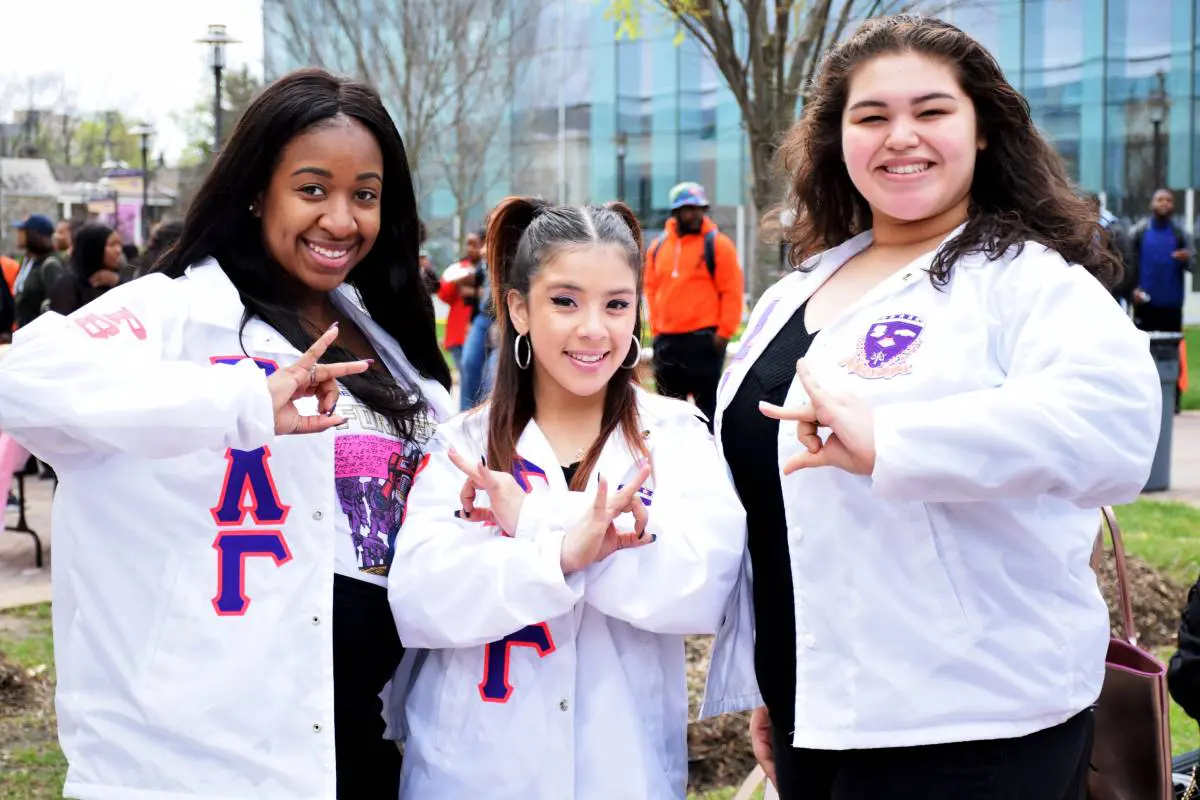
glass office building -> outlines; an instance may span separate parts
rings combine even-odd
[[[514,191],[579,203],[624,197],[648,225],[657,225],[665,217],[668,188],[681,180],[696,180],[707,186],[718,223],[731,232],[749,199],[749,162],[738,106],[717,71],[694,42],[674,43],[674,29],[666,22],[647,21],[643,38],[617,41],[613,21],[604,19],[606,3],[587,0],[512,0],[543,4],[506,103],[503,128],[490,145],[489,157],[502,166],[482,189],[485,199],[471,209],[457,209],[451,195],[423,165],[419,171],[424,212],[433,219],[458,215],[465,224],[478,224],[489,204]],[[1191,210],[1191,188],[1200,185],[1200,142],[1197,138],[1200,0],[963,0],[944,15],[994,52],[1010,80],[1029,100],[1036,122],[1058,147],[1081,190],[1102,194],[1113,212],[1132,219],[1143,214],[1155,186],[1162,184],[1178,191],[1180,211]],[[296,66],[280,33],[281,0],[264,0],[265,61],[268,79]]]

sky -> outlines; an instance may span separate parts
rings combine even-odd
[[[164,153],[171,164],[187,145],[186,138],[171,113],[187,111],[201,99],[212,105],[213,77],[208,64],[208,46],[194,42],[205,34],[209,24],[226,24],[228,34],[241,42],[227,47],[227,67],[239,70],[244,63],[259,77],[262,73],[262,0],[0,0],[0,25],[6,32],[0,55],[0,120],[11,121],[13,109],[27,107],[30,82],[47,84],[37,76],[62,74],[74,109],[84,113],[114,108],[133,120],[150,122],[157,131],[152,154]],[[39,107],[55,107],[58,89],[43,93]]]

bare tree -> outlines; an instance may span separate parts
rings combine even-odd
[[[529,0],[267,0],[266,17],[285,47],[292,65],[318,65],[355,76],[375,86],[395,116],[404,139],[419,198],[430,194],[437,180],[445,179],[461,213],[481,201],[494,182],[495,164],[485,156],[502,126],[502,112],[511,99],[526,28],[535,18],[542,3]],[[439,166],[436,171],[418,169],[433,162]]]
[[[905,0],[843,0],[840,5],[828,0],[609,0],[608,16],[618,23],[617,35],[636,38],[644,33],[644,11],[665,12],[678,29],[677,41],[690,36],[710,57],[738,103],[749,142],[752,179],[751,196],[758,216],[784,199],[787,181],[772,168],[779,142],[796,119],[797,109],[823,54],[857,22],[875,16],[906,11],[922,3]],[[772,282],[779,256],[770,247],[760,242],[749,273],[752,293],[755,297]]]

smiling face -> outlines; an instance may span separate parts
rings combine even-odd
[[[294,137],[285,148],[259,204],[265,246],[278,263],[302,285],[315,292],[329,292],[342,283],[353,268],[369,253],[380,231],[383,158],[377,140],[361,123],[342,116]]]
[[[941,61],[912,53],[880,56],[858,66],[849,82],[847,103],[842,120],[842,154],[851,180],[870,205],[875,219],[911,222],[928,219],[967,203],[978,151],[986,144],[978,130],[974,105],[963,91],[952,67]]]
[[[545,264],[531,283],[528,300],[515,290],[508,294],[508,307],[514,326],[519,334],[528,334],[532,347],[535,384],[540,390],[553,385],[578,398],[593,397],[605,391],[610,380],[628,358],[637,317],[637,275],[618,246],[600,245],[565,250]]]

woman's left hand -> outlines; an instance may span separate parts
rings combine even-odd
[[[511,474],[492,470],[481,464],[471,463],[452,448],[449,452],[450,461],[467,477],[459,494],[462,502],[461,518],[474,522],[495,522],[506,534],[515,535],[525,493]],[[476,491],[487,492],[491,508],[475,506]]]
[[[109,288],[117,286],[120,281],[119,271],[106,269],[97,270],[90,278],[89,282],[92,287],[97,288]]]
[[[806,449],[792,456],[783,464],[783,474],[787,475],[804,468],[827,466],[837,467],[853,474],[870,475],[875,467],[875,445],[873,415],[870,408],[852,393],[827,390],[821,385],[801,358],[797,363],[796,373],[809,398],[806,404],[794,407],[783,407],[764,402],[760,402],[760,411],[771,419],[797,421],[797,437]],[[817,433],[818,427],[828,427],[831,433],[823,444]]]

